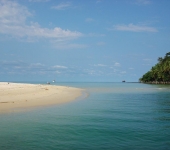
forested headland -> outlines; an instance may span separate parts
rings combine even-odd
[[[144,74],[139,80],[141,82],[146,83],[161,84],[170,84],[170,52],[169,52],[163,57],[165,58],[159,57],[158,59],[158,63],[154,66],[151,68],[151,70]]]

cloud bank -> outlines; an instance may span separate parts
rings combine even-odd
[[[156,28],[152,27],[145,26],[139,25],[129,24],[127,25],[117,25],[113,26],[113,29],[112,30],[124,31],[139,32],[158,32],[158,30]]]
[[[29,2],[47,2],[51,0],[49,0],[29,0]]]
[[[56,27],[52,29],[48,28],[44,28],[40,26],[37,22],[29,22],[28,24],[28,18],[32,16],[33,15],[26,7],[21,5],[14,1],[10,1],[2,0],[0,2],[0,33],[8,35],[19,38],[42,38],[60,40],[71,40],[79,37],[82,36],[82,33],[75,31],[71,31],[67,29],[65,30],[59,27]]]
[[[52,9],[60,10],[64,10],[70,7],[71,5],[72,4],[68,2],[66,3],[62,3],[52,7]]]
[[[146,5],[151,4],[151,1],[149,0],[136,0],[136,2],[135,3],[139,5]]]

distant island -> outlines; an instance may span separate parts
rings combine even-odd
[[[145,83],[160,84],[170,84],[170,52],[169,52],[163,57],[165,58],[159,57],[158,59],[158,63],[154,66],[151,68],[151,70],[144,74],[139,80],[141,82]]]

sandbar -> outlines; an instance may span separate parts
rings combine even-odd
[[[58,104],[66,103],[74,100],[82,95],[82,93],[83,89],[75,88],[73,87],[61,86],[41,84],[32,84],[16,83],[0,82],[0,113],[5,112],[13,112],[19,110],[23,110],[28,108],[44,106],[48,106]]]

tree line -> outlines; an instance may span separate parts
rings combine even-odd
[[[148,83],[163,84],[170,84],[170,52],[169,52],[163,57],[165,58],[159,57],[158,59],[158,63],[154,66],[151,68],[151,70],[144,74],[139,80],[141,82]]]

